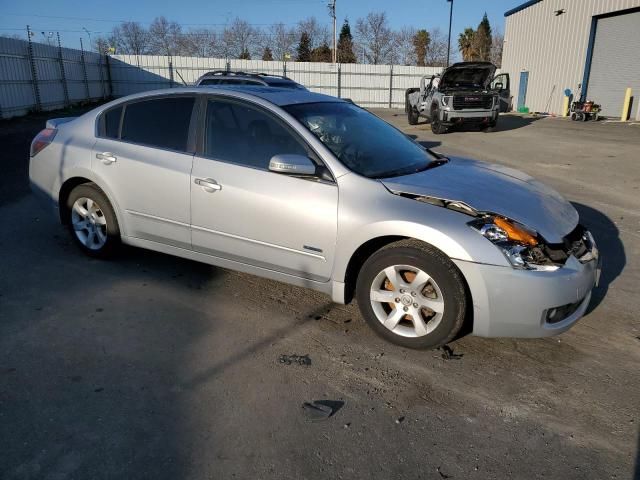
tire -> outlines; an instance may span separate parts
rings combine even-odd
[[[482,128],[482,132],[483,131],[486,133],[494,132],[496,128],[497,124],[497,120],[495,121],[489,122],[486,126]]]
[[[391,244],[374,253],[364,264],[357,278],[356,297],[362,315],[371,328],[381,337],[400,346],[416,349],[430,349],[442,346],[455,339],[464,323],[468,301],[463,277],[454,264],[440,251],[417,240],[403,240]],[[398,285],[393,285],[388,272],[392,272]],[[383,325],[384,320],[388,322],[389,326]],[[421,282],[427,278],[426,283]]]
[[[68,227],[75,242],[86,255],[98,258],[109,258],[116,252],[121,242],[119,228],[114,210],[106,195],[94,183],[86,183],[78,186],[72,190],[67,200],[68,218],[69,218]]]
[[[570,117],[572,121],[576,121],[577,119],[577,114],[574,112],[572,112]]]
[[[447,127],[443,125],[442,124],[439,118],[439,113],[437,110],[433,110],[431,114],[431,129],[433,133],[437,135],[446,133],[447,131]]]
[[[418,124],[419,116],[418,112],[411,106],[409,106],[409,109],[407,114],[408,116],[408,121],[409,125],[414,125]]]

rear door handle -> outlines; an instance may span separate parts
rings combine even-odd
[[[101,153],[96,153],[96,158],[101,160],[103,164],[108,165],[109,165],[117,161],[117,157],[115,156],[110,152],[105,152]]]
[[[211,193],[221,190],[223,187],[214,180],[210,178],[196,178],[194,181],[195,184],[201,186],[204,191]]]

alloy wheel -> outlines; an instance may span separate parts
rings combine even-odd
[[[84,246],[92,250],[99,250],[104,247],[107,241],[107,220],[101,208],[92,198],[80,197],[74,203],[71,210],[71,219],[75,235]]]
[[[407,265],[392,265],[379,272],[374,279],[370,288],[370,299],[372,308],[378,320],[389,330],[396,334],[406,337],[422,337],[434,331],[441,322],[444,311],[444,299],[440,288],[431,276],[419,268]]]

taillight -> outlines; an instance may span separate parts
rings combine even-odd
[[[45,128],[36,135],[31,144],[30,151],[30,156],[33,157],[51,143],[55,137],[57,130],[52,128]]]

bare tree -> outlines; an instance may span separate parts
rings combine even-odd
[[[93,47],[96,52],[103,55],[108,54],[113,52],[111,50],[112,46],[108,38],[102,37],[96,37],[93,42]]]
[[[406,26],[401,29],[393,33],[393,48],[390,54],[390,58],[389,59],[391,63],[405,65],[414,65],[416,62],[413,43],[413,40],[416,34],[416,29],[413,27]]]
[[[357,19],[356,28],[358,42],[364,49],[364,54],[368,62],[374,64],[380,64],[389,62],[391,54],[394,48],[393,33],[389,27],[387,17],[385,12],[371,12],[364,18]]]
[[[149,35],[149,50],[151,54],[172,56],[177,54],[180,44],[180,40],[182,33],[181,27],[178,23],[169,21],[163,16],[155,18],[149,28],[148,37]]]
[[[428,50],[427,48],[426,63],[427,66],[443,67],[446,66],[447,60],[447,35],[442,32],[438,27],[429,30],[430,42]]]
[[[321,47],[324,44],[330,44],[330,36],[328,27],[319,23],[315,17],[309,17],[298,22],[296,39],[299,39],[302,33],[306,33],[309,37],[311,50]]]
[[[112,32],[113,45],[118,53],[138,55],[143,55],[148,53],[149,41],[149,37],[148,33],[140,23],[136,22],[123,22],[122,24],[114,28]]]
[[[222,52],[226,57],[241,58],[247,58],[255,48],[259,32],[246,21],[236,17],[229,26],[225,28],[222,34]]]
[[[178,50],[180,54],[202,57],[214,57],[217,53],[217,36],[215,32],[209,29],[204,28],[192,30],[182,35],[179,41],[179,46]]]
[[[295,49],[298,37],[295,29],[291,28],[287,28],[284,24],[280,22],[270,26],[262,42],[264,48],[269,48],[274,59],[279,61],[283,61],[286,54],[292,54]]]
[[[498,30],[493,36],[491,49],[490,56],[490,61],[498,67],[501,67],[503,50],[504,38],[502,34]]]

